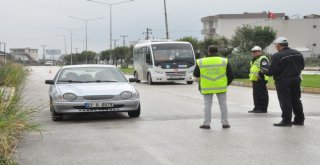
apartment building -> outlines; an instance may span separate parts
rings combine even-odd
[[[314,56],[316,57],[320,55],[320,16],[313,14],[302,17],[304,18],[299,18],[291,19],[283,13],[274,13],[274,17],[270,19],[267,12],[263,13],[254,13],[232,14],[220,14],[218,15],[205,17],[201,19],[203,25],[202,34],[206,37],[218,35],[231,39],[234,34],[236,29],[244,25],[257,26],[269,26],[277,31],[277,36],[283,36],[287,38],[289,42],[289,46],[298,50],[304,52],[305,57]],[[264,50],[268,53],[272,53],[277,52],[272,44]]]
[[[38,49],[24,48],[12,48],[11,50],[10,48],[10,53],[14,59],[15,61],[28,62],[38,61]]]

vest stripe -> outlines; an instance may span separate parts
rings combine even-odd
[[[217,88],[201,88],[201,90],[223,90],[227,88],[227,86],[223,87]]]
[[[226,74],[224,73],[214,78],[209,77],[207,76],[201,75],[201,78],[205,78],[205,79],[213,81],[223,78]]]

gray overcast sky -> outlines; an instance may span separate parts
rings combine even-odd
[[[63,35],[66,36],[68,53],[70,53],[70,32],[59,28],[60,27],[75,29],[73,36],[73,47],[78,49],[79,52],[84,49],[85,38],[84,21],[73,19],[68,16],[78,17],[87,19],[101,17],[105,18],[88,22],[88,50],[92,50],[98,52],[109,48],[109,7],[84,0],[0,0],[0,42],[7,42],[7,48],[20,48],[29,47],[39,49],[40,59],[42,53],[42,49],[40,45],[46,44],[48,49],[61,49],[64,54],[64,46]],[[219,14],[237,14],[245,12],[260,12],[270,10],[274,12],[283,12],[290,16],[298,14],[300,17],[308,14],[320,14],[319,8],[320,1],[316,0],[230,0],[166,0],[168,17],[169,30],[169,34],[172,39],[177,39],[186,36],[193,36],[202,39],[201,32],[202,25],[200,20],[202,17]],[[156,38],[165,38],[164,5],[162,0],[135,0],[135,1],[112,6],[112,10],[113,22],[113,38],[119,39],[116,45],[122,45],[122,40],[119,35],[128,35],[126,42],[139,40],[144,38],[143,32],[145,32],[147,27],[152,29],[152,35]],[[123,1],[125,0],[98,0],[108,3],[114,3]]]

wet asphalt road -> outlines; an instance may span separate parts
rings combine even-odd
[[[56,122],[51,121],[48,103],[48,86],[44,84],[44,80],[52,78],[59,67],[38,66],[32,69],[24,90],[24,103],[28,106],[42,106],[34,119],[42,125],[43,133],[28,133],[19,145],[15,154],[16,161],[23,165],[103,165],[121,164],[154,165],[161,164],[165,165],[178,164],[185,165],[228,164],[232,165],[265,164],[301,165],[302,164],[315,165],[320,163],[320,95],[303,94],[302,99],[306,117],[305,126],[294,126],[290,128],[280,128],[271,126],[275,122],[280,121],[280,109],[275,91],[269,91],[270,99],[268,114],[248,114],[247,111],[252,109],[252,88],[230,86],[228,93],[228,101],[230,129],[225,130],[221,128],[219,111],[216,98],[214,98],[213,112],[213,122],[211,130],[203,130],[198,128],[203,121],[202,98],[197,89],[197,84],[190,85],[182,84],[165,84],[149,86],[145,83],[134,84],[140,92],[142,111],[140,118],[132,119],[125,113],[92,114],[86,115],[76,115],[66,116],[66,121]]]

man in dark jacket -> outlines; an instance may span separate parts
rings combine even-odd
[[[303,55],[299,52],[295,50],[288,47],[288,43],[287,39],[283,37],[279,37],[274,42],[276,49],[279,51],[272,56],[271,62],[267,75],[273,76],[277,92],[278,98],[282,112],[282,120],[278,123],[272,124],[275,126],[287,126],[291,127],[293,123],[293,125],[304,125],[304,119],[305,119],[303,111],[303,107],[301,101],[301,91],[300,87],[301,81],[301,72],[304,68],[304,60]],[[292,111],[295,116],[292,123]]]

